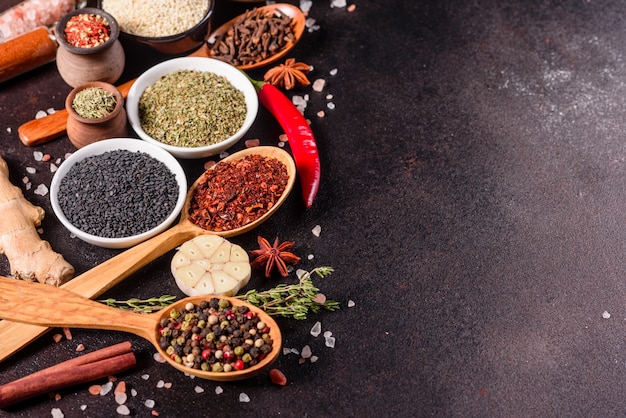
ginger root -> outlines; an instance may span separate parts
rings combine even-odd
[[[8,166],[5,160],[0,156],[0,252],[6,256],[10,264],[11,273],[15,278],[28,281],[36,281],[50,285],[59,286],[72,278],[76,270],[61,255],[53,251],[49,243],[41,239],[36,229],[40,225],[45,213],[43,209],[30,203],[23,195],[21,189],[10,183]]]

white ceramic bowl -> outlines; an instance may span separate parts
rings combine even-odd
[[[250,128],[256,119],[259,105],[256,90],[248,78],[236,67],[216,59],[196,57],[182,57],[165,61],[154,66],[139,76],[130,89],[126,101],[126,108],[128,119],[133,129],[141,139],[163,148],[178,158],[193,159],[202,158],[218,154],[236,144]],[[139,101],[145,89],[154,84],[159,78],[178,70],[192,70],[210,72],[226,77],[233,86],[243,92],[247,107],[247,113],[243,125],[235,134],[221,142],[211,145],[199,147],[179,147],[166,144],[156,140],[149,135],[142,129],[139,117]]]
[[[166,230],[177,218],[186,200],[187,188],[187,182],[185,174],[179,162],[172,155],[161,148],[135,138],[114,138],[99,141],[88,145],[76,151],[59,166],[52,179],[50,190],[50,198],[53,211],[61,223],[75,236],[86,242],[100,247],[113,248],[128,248],[148,239]],[[173,210],[163,222],[150,230],[141,234],[120,238],[109,238],[101,237],[84,232],[71,224],[61,209],[58,198],[60,183],[63,178],[75,164],[90,156],[102,154],[114,150],[141,151],[164,163],[175,176],[179,189],[178,199]]]

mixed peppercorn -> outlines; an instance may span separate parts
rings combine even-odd
[[[264,359],[272,350],[273,341],[269,334],[270,329],[254,312],[244,305],[234,306],[226,299],[211,298],[198,304],[187,303],[184,309],[171,309],[169,318],[162,318],[160,325],[160,346],[171,359],[178,363],[191,368],[211,372],[227,372],[241,370],[254,366]]]

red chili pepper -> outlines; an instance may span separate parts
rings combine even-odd
[[[304,117],[293,103],[277,88],[271,84],[250,79],[257,90],[259,101],[277,120],[285,132],[294,158],[300,180],[304,202],[307,208],[311,207],[320,185],[321,175],[321,166],[315,138],[309,125]]]

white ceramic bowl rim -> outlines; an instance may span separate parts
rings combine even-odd
[[[126,101],[126,107],[129,123],[140,138],[164,149],[176,156],[182,158],[200,158],[217,154],[222,151],[229,148],[239,141],[250,128],[255,121],[258,111],[258,98],[255,87],[245,74],[235,67],[227,63],[213,58],[193,57],[181,57],[164,61],[152,67],[139,76],[130,89]],[[188,148],[169,145],[156,140],[150,136],[142,129],[138,112],[138,104],[144,90],[152,85],[161,77],[178,70],[194,70],[210,72],[220,75],[225,76],[234,87],[243,92],[247,107],[246,117],[240,129],[232,136],[215,144],[199,147]]]
[[[160,148],[135,138],[113,138],[99,141],[88,145],[77,150],[61,164],[53,176],[50,189],[50,199],[55,215],[70,232],[88,243],[109,248],[125,248],[141,242],[167,229],[178,216],[185,202],[187,195],[187,182],[184,170],[180,164],[171,154]],[[160,224],[148,231],[128,237],[114,238],[101,237],[84,232],[73,225],[65,216],[58,202],[58,192],[61,180],[75,164],[93,155],[99,155],[114,150],[141,151],[164,163],[175,176],[179,189],[179,195],[175,207],[165,220]]]

